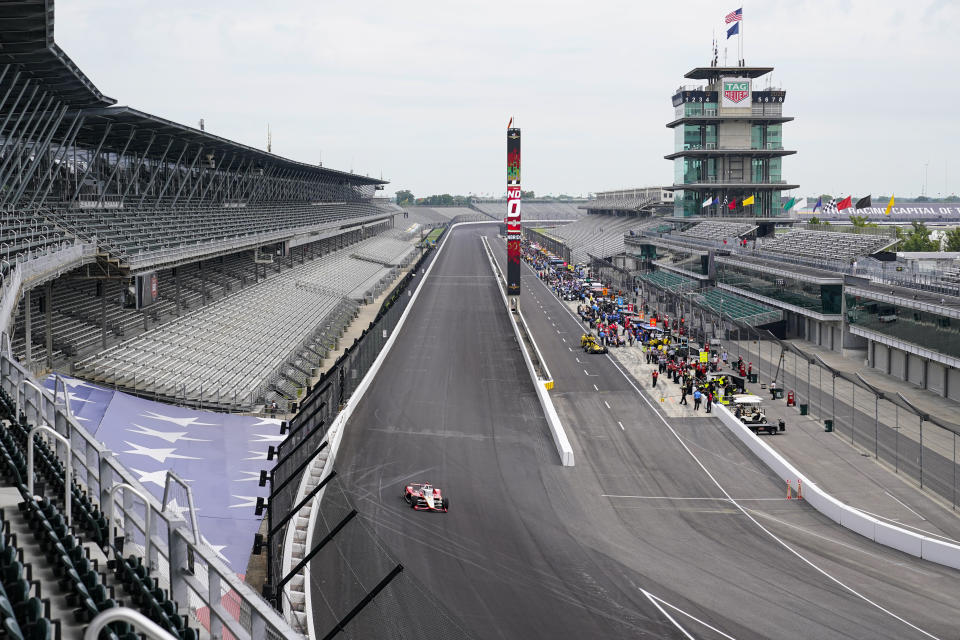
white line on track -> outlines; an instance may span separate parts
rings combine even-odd
[[[562,340],[565,344],[566,341],[565,337],[564,339],[563,337]],[[559,331],[558,332],[559,334]]]
[[[572,352],[572,348],[568,346],[568,350],[571,352]]]
[[[595,390],[598,391],[599,391],[599,390],[596,384],[593,385]]]
[[[579,363],[580,363],[579,359],[580,358],[576,357],[575,358],[578,364]]]
[[[622,422],[618,421],[617,424],[620,426],[621,430],[625,430],[623,425]]]
[[[664,605],[685,616],[725,638],[729,640],[736,640],[735,638],[727,634],[698,618],[652,594],[644,589],[640,588],[641,591],[661,612],[672,623],[690,640],[694,640],[694,637],[675,620],[660,604]]]
[[[583,372],[584,370],[585,375],[589,376],[590,375],[587,371],[587,370],[584,369]]]
[[[605,354],[608,359],[678,441],[681,446],[729,501],[763,532],[788,552],[826,578],[861,600],[927,637],[939,640],[936,636],[924,630],[853,588],[818,565],[785,542],[764,526],[730,495],[703,463],[693,452],[655,406],[640,389],[636,387],[632,380],[620,367],[610,354]],[[562,307],[579,326],[580,322],[565,304],[561,302]],[[678,628],[686,634],[678,624]]]
[[[723,497],[684,497],[662,496],[627,495],[611,494],[601,494],[601,497],[628,499],[659,500],[698,501],[715,501],[728,502],[729,500]],[[782,501],[786,498],[737,498],[736,501]]]
[[[607,409],[611,409],[611,408],[608,402],[604,400],[604,403]]]
[[[679,435],[641,390],[636,387],[633,382],[608,353],[608,359],[640,396],[674,436],[684,450],[688,453],[707,476],[738,510],[739,510],[762,531],[778,544],[813,569],[853,595],[925,636],[939,640],[937,637],[915,625],[854,589],[819,566],[785,542],[764,526],[744,507],[731,497],[726,490],[693,452]]]
[[[926,521],[926,518],[924,517],[906,504],[897,498],[893,495],[886,491],[884,491],[887,495],[918,517],[922,520]]]

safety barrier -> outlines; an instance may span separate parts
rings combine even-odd
[[[838,524],[878,543],[944,566],[960,569],[960,545],[954,544],[912,532],[872,517],[836,499],[806,477],[789,462],[764,442],[722,405],[714,405],[717,416],[725,426],[759,458],[784,481],[801,481],[803,486],[803,498],[813,507]]]
[[[568,438],[547,390],[553,386],[552,377],[547,387],[546,381],[539,378],[529,351],[525,343],[523,332],[530,337],[530,341],[539,358],[539,352],[528,330],[519,327],[513,313],[503,285],[500,273],[486,238],[482,238],[483,243],[486,254],[496,277],[497,285],[506,308],[524,359],[534,384],[535,389],[546,419],[563,466],[574,466],[574,454]],[[518,309],[517,317],[525,324],[524,320]]]

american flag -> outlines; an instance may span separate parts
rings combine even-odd
[[[725,23],[728,24],[732,22],[738,21],[742,21],[742,7],[730,13],[725,16]]]

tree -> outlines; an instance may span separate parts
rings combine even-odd
[[[534,190],[529,190],[531,191],[521,191],[521,197],[524,199],[532,199],[536,198]]]
[[[931,252],[939,250],[939,242],[930,238],[930,230],[923,222],[911,222],[911,228],[896,227],[896,231],[899,242],[899,250],[909,252]]]
[[[944,250],[951,252],[960,252],[960,227],[956,227],[945,233],[945,243]]]
[[[414,196],[411,191],[407,190],[401,190],[396,193],[396,203],[399,205],[412,205],[416,200]]]
[[[877,223],[868,222],[869,218],[865,215],[850,215],[849,218],[852,224],[855,228],[872,227],[878,227]]]
[[[829,226],[830,222],[823,220],[816,216],[812,216],[808,224],[815,225],[822,225]]]

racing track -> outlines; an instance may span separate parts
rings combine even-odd
[[[450,234],[397,341],[346,428],[335,466],[363,518],[416,578],[478,638],[886,638],[959,637],[960,574],[874,544],[831,523],[803,503],[785,501],[781,483],[713,419],[662,419],[607,356],[587,356],[577,348],[581,326],[524,265],[522,307],[557,384],[552,394],[575,451],[577,467],[561,468],[478,236],[495,233],[492,225],[461,227]],[[441,486],[452,501],[448,514],[414,513],[400,499],[403,483],[425,479]],[[503,242],[491,236],[491,245],[504,260]]]

